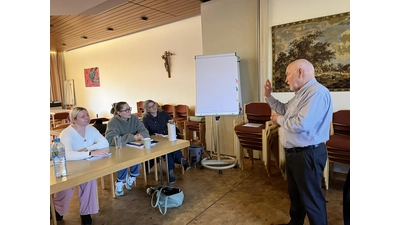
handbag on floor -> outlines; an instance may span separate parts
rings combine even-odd
[[[178,207],[182,205],[184,199],[184,195],[182,190],[180,188],[167,186],[161,186],[152,192],[151,204],[153,208],[154,208],[158,207],[161,214],[165,215],[167,213],[167,209],[170,208]]]

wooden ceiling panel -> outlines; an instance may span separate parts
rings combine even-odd
[[[132,1],[132,0],[95,15],[84,15],[50,16],[50,51],[66,51],[127,35],[170,23],[195,16],[200,14],[200,8],[201,0],[144,0]],[[148,17],[147,22],[139,19],[144,16]],[[108,27],[114,28],[114,31],[107,31]],[[86,36],[88,39],[82,39],[81,36]]]

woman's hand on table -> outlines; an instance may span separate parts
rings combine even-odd
[[[143,140],[143,136],[139,133],[135,135],[134,136],[134,140],[137,141]]]
[[[91,156],[106,156],[110,153],[109,152],[108,150],[94,150],[92,151],[91,152]]]

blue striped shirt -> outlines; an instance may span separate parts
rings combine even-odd
[[[266,100],[275,112],[281,115],[277,121],[280,126],[280,139],[282,146],[286,148],[299,147],[304,147],[310,145],[318,144],[322,142],[326,142],[329,138],[330,127],[330,123],[332,119],[333,106],[329,90],[318,82],[314,77],[302,87],[299,91],[295,92],[295,96],[286,103],[283,103],[271,96]]]

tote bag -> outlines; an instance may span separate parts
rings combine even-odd
[[[180,188],[165,186],[161,187],[160,187],[152,193],[151,204],[153,208],[154,208],[158,207],[161,214],[165,215],[167,213],[167,209],[170,208],[178,207],[183,204],[184,196],[183,192]]]

